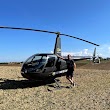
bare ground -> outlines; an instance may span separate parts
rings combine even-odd
[[[20,67],[4,66],[0,66],[0,110],[110,110],[110,70],[104,70],[98,69],[100,70],[92,69],[82,69],[80,68],[75,71],[75,82],[77,83],[76,87],[68,88],[66,87],[70,86],[69,82],[65,79],[65,76],[58,78],[61,82],[61,86],[64,88],[58,90],[54,89],[53,85],[55,85],[54,83],[47,85],[39,85],[38,82],[30,82],[22,77],[20,74]]]

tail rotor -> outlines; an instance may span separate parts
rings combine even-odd
[[[93,63],[100,63],[100,59],[99,56],[96,56],[96,46],[93,53],[93,55],[92,59]]]

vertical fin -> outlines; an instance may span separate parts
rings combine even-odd
[[[56,39],[54,50],[54,54],[57,54],[61,56],[61,39],[59,35],[60,35],[58,32]]]
[[[96,54],[96,48],[94,49],[93,58],[93,62],[95,62]]]

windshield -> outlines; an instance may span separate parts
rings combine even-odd
[[[42,69],[44,66],[46,62],[47,57],[45,56],[35,55],[33,56],[32,56],[26,60],[25,64],[31,64],[31,68],[32,67],[39,69]]]

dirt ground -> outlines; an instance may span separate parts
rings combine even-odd
[[[59,77],[61,83],[60,83],[62,87],[61,89],[55,89],[54,87],[55,83],[53,83],[45,85],[41,84],[41,85],[36,82],[29,81],[23,78],[20,74],[20,67],[15,66],[0,66],[0,110],[110,110],[110,69],[90,69],[84,69],[80,68],[76,69],[74,77],[75,77],[75,81],[77,85],[75,87],[69,88],[70,86],[69,82],[65,79],[65,76],[61,77]]]

